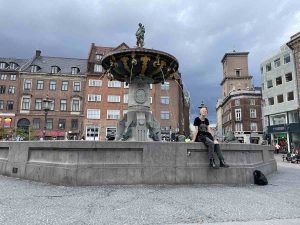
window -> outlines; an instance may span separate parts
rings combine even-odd
[[[268,98],[268,104],[270,105],[274,105],[274,98],[272,97],[270,98]]]
[[[289,73],[285,74],[286,83],[287,82],[293,81],[292,80],[292,73]]]
[[[276,86],[283,84],[282,83],[282,77],[280,76],[281,77],[277,77],[276,80]]]
[[[101,60],[103,56],[102,54],[96,54],[95,59],[97,60]]]
[[[10,85],[8,90],[8,94],[14,94],[15,92],[15,87]]]
[[[13,80],[11,81],[16,80],[16,75],[10,75],[10,80]]]
[[[128,110],[123,110],[123,117],[126,113],[127,115]]]
[[[87,109],[87,119],[100,119],[100,110],[96,109]]]
[[[51,69],[51,73],[56,73],[60,72],[60,68],[57,66],[52,66]]]
[[[250,105],[255,105],[255,99],[250,99]]]
[[[81,89],[81,88],[80,85],[81,87],[80,82],[76,81],[75,81],[73,83],[73,89],[75,92],[79,92]]]
[[[123,99],[123,103],[128,103],[128,94],[124,94]]]
[[[93,102],[100,102],[101,100],[101,95],[89,94],[88,97],[88,101]]]
[[[114,95],[108,95],[107,98],[108,96],[107,101],[110,102],[120,102],[120,96]]]
[[[44,88],[44,81],[42,80],[37,80],[37,90],[43,90]]]
[[[239,77],[240,77],[241,73],[240,75],[240,71],[241,70],[237,69],[234,71],[236,72],[236,76]]]
[[[235,106],[240,106],[240,99],[236,99],[235,102]]]
[[[1,74],[0,79],[2,80],[6,80],[7,79],[7,75],[5,74]]]
[[[269,116],[271,117],[270,124],[271,125],[275,125],[287,123],[286,119],[287,119],[285,114],[276,114],[278,115]]]
[[[286,54],[285,56],[284,54],[284,64],[286,64],[290,62],[290,54]]]
[[[250,109],[250,118],[256,118],[256,109]]]
[[[48,117],[46,124],[46,129],[48,130],[52,130],[53,128],[53,119],[49,119]]]
[[[148,97],[150,98],[150,104],[152,104],[153,98],[152,97]]]
[[[38,71],[40,68],[36,65],[32,65],[31,68],[31,72],[38,72]]]
[[[35,110],[42,110],[42,99],[35,99]]]
[[[243,124],[241,123],[236,123],[235,126],[235,131],[243,131]]]
[[[99,87],[102,86],[102,81],[100,80],[89,80],[89,86]]]
[[[4,101],[2,100],[0,100],[0,109],[4,109]]]
[[[169,104],[169,96],[161,96],[160,100],[161,104]]]
[[[296,111],[292,111],[288,112],[288,119],[289,123],[299,123],[300,115],[299,116],[298,110],[294,110]]]
[[[60,102],[60,110],[63,111],[67,111],[67,100],[63,99],[61,99]]]
[[[23,97],[22,102],[22,108],[21,106],[22,110],[29,110],[30,108],[30,98],[28,97]]]
[[[102,65],[95,64],[94,67],[94,72],[102,72]]]
[[[34,118],[33,121],[33,129],[40,129],[40,119],[38,118]]]
[[[119,119],[120,117],[120,110],[107,110],[107,119]]]
[[[64,129],[65,129],[66,120],[64,119],[59,119],[58,124],[58,128],[63,130]]]
[[[269,64],[266,64],[266,69],[267,73],[269,71],[271,71],[271,63],[267,63]]]
[[[62,85],[61,90],[64,91],[68,91],[68,81],[62,81]]]
[[[71,129],[77,129],[78,127],[78,119],[72,119],[71,122]]]
[[[15,70],[19,67],[19,65],[13,62],[11,62],[10,65],[10,69]]]
[[[263,72],[263,67],[261,65],[260,69],[262,75]]]
[[[283,94],[277,96],[277,101],[278,103],[282,103],[283,101]]]
[[[250,130],[253,131],[257,131],[257,123],[250,123]]]
[[[32,85],[32,81],[27,79],[25,79],[24,82],[24,90],[30,90]]]
[[[13,110],[13,108],[14,102],[12,101],[7,101],[7,107],[6,105],[7,110]]]
[[[51,102],[49,102],[50,110],[53,111],[55,107],[55,100],[51,100]]]
[[[280,58],[276,58],[278,59],[274,60],[274,67],[276,68],[280,66]]]
[[[88,125],[86,128],[86,140],[99,140],[99,133],[100,127],[97,125]]]
[[[267,88],[272,88],[273,86],[272,80],[268,80],[267,83]]]
[[[51,80],[50,83],[49,89],[52,90],[56,90],[56,81],[55,80]]]
[[[108,87],[121,87],[121,82],[119,81],[108,81]]]
[[[241,109],[235,109],[235,120],[237,121],[241,121],[242,114]]]
[[[79,112],[80,110],[79,99],[73,99],[72,102],[72,111],[75,112]]]
[[[293,90],[292,92],[288,92],[287,95],[287,101],[295,100],[294,99],[294,95]]]
[[[160,113],[160,117],[162,120],[166,120],[170,119],[170,115],[169,111],[161,111]]]
[[[6,86],[2,85],[0,87],[0,94],[5,94],[6,88]]]
[[[1,62],[0,65],[0,69],[6,69],[7,65],[7,63],[3,62]]]
[[[71,74],[78,74],[80,71],[78,67],[72,67],[71,70]]]
[[[169,90],[170,86],[170,83],[168,82],[164,82],[164,84],[161,84],[161,90]]]
[[[106,137],[109,138],[117,136],[116,135],[117,128],[115,127],[106,127]]]

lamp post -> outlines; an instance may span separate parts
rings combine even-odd
[[[44,128],[43,133],[43,140],[45,140],[46,131],[47,127],[47,116],[48,112],[50,109],[50,103],[53,102],[49,99],[48,94],[44,100],[43,98],[43,107],[45,118]]]

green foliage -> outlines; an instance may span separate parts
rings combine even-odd
[[[32,130],[28,131],[30,130],[22,128],[17,128],[16,132],[16,136],[20,136],[23,140],[32,140],[33,137]]]

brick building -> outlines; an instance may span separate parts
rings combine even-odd
[[[63,139],[67,136],[72,139],[76,139],[83,135],[82,133],[84,112],[83,109],[84,96],[85,78],[87,60],[82,59],[55,57],[42,56],[41,51],[37,50],[35,55],[20,72],[19,78],[18,103],[15,128],[29,128],[31,135],[37,138],[45,136],[46,139]],[[47,121],[45,123],[45,112],[43,108],[43,100],[47,97],[52,101],[50,107],[47,117]]]
[[[130,48],[124,43],[123,43],[115,48],[109,47],[103,47],[97,46],[93,43],[91,46],[88,58],[88,65],[86,86],[85,115],[85,123],[84,121],[86,140],[104,140],[108,137],[113,137],[116,132],[118,120],[122,118],[127,111],[128,105],[128,84],[117,81],[109,81],[102,70],[101,61],[103,55],[111,51]],[[185,131],[188,135],[189,131],[188,125],[189,123],[189,99],[183,97],[183,86],[180,80],[180,74],[175,74],[173,78],[167,81],[163,84],[150,85],[151,92],[150,103],[151,101],[150,108],[156,119],[160,122],[162,130],[162,135],[169,139],[171,134]]]
[[[0,127],[11,127],[10,136],[16,136],[16,129],[24,129],[31,135],[31,139],[39,139],[43,136],[47,139],[78,139],[83,136],[88,140],[104,140],[115,135],[118,121],[127,112],[128,104],[128,85],[118,81],[108,80],[102,69],[101,60],[103,55],[111,51],[130,48],[123,43],[115,48],[96,46],[92,44],[89,52],[88,59],[81,59],[43,56],[38,49],[33,59],[21,60],[4,58],[0,60],[1,81],[0,86]],[[169,139],[172,133],[184,132],[189,135],[189,97],[181,81],[181,76],[178,72],[163,84],[151,85],[151,110],[157,120],[161,123],[162,135]],[[46,119],[43,104],[46,97],[51,101],[51,106]]]
[[[0,139],[5,138],[5,139],[10,138],[13,136],[16,118],[16,115],[18,110],[19,88],[20,84],[19,79],[19,72],[26,64],[29,61],[25,59],[7,58],[0,58],[0,130]]]
[[[262,139],[263,130],[262,127],[261,100],[261,89],[252,87],[251,81],[253,77],[249,75],[248,68],[248,52],[234,52],[232,53],[226,53],[222,59],[223,69],[223,79],[221,83],[222,89],[222,97],[219,99],[216,107],[217,111],[217,129],[224,135],[229,131],[233,131],[240,142],[247,143],[259,143]]]

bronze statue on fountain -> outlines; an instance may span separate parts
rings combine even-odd
[[[153,116],[150,111],[150,84],[164,83],[170,76],[178,70],[178,62],[176,58],[169,54],[161,51],[151,49],[143,48],[144,44],[144,37],[145,29],[141,22],[136,33],[137,43],[137,47],[121,50],[111,52],[104,56],[102,60],[102,65],[109,79],[129,83],[128,104],[128,111],[118,125],[118,132],[116,140],[137,141],[160,141],[160,124]]]

